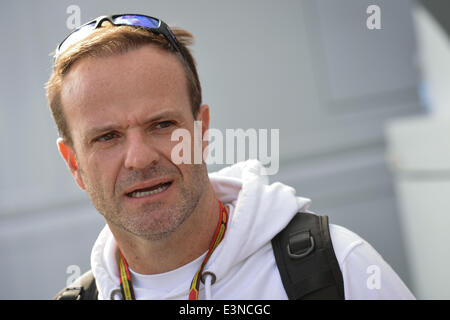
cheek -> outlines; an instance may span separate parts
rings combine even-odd
[[[204,149],[208,146],[209,142],[207,141],[203,141],[203,137],[201,127],[197,128],[199,129],[195,131],[193,126],[184,129],[188,130],[180,135],[181,134],[176,134],[174,138],[178,140],[173,141],[169,138],[165,145],[159,150],[164,150],[164,155],[169,158],[170,162],[176,166],[181,168],[183,164],[203,164],[203,153]],[[172,153],[175,158],[172,162]],[[184,163],[179,164],[180,160]]]
[[[85,171],[88,176],[89,182],[92,186],[100,186],[104,189],[113,189],[121,168],[122,164],[119,157],[119,153],[115,152],[96,152],[90,155],[86,163],[87,165]]]
[[[172,156],[179,157],[182,157],[185,150],[185,148],[180,146],[184,145],[183,144],[181,139],[179,140],[172,141],[170,136],[166,137],[161,137],[158,139],[152,139],[152,141],[154,148],[158,152],[160,156],[164,157],[168,162],[177,167],[181,166],[174,161],[173,162]],[[174,154],[172,155],[172,151]]]
[[[159,150],[162,151],[160,152],[166,156],[164,157],[171,157],[172,151],[175,147],[177,145],[181,142],[179,141],[171,141],[170,136],[169,139],[164,140],[160,145]]]

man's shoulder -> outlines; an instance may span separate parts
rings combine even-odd
[[[364,239],[354,232],[344,227],[337,225],[329,224],[331,241],[344,279],[344,286],[346,299],[415,299],[413,295],[390,265],[384,259],[378,251]]]
[[[333,247],[337,258],[340,265],[344,263],[349,254],[356,248],[361,245],[368,244],[364,239],[354,232],[342,226],[334,224],[329,224],[330,235]]]

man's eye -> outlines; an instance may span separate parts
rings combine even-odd
[[[106,142],[110,140],[111,140],[116,137],[116,134],[112,132],[105,134],[95,139],[96,142]]]
[[[161,129],[167,128],[175,124],[174,123],[173,121],[162,121],[164,122],[159,122],[156,126],[156,128]]]

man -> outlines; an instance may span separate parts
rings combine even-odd
[[[271,241],[288,224],[297,212],[305,212],[311,200],[295,196],[295,190],[280,183],[269,184],[262,165],[257,160],[248,160],[208,175],[205,164],[175,163],[171,157],[173,148],[178,142],[171,139],[174,130],[183,129],[191,133],[188,138],[191,145],[201,144],[203,151],[207,146],[207,141],[194,141],[194,121],[201,121],[201,134],[205,134],[209,127],[210,108],[201,102],[201,90],[194,60],[187,46],[192,43],[192,35],[181,29],[171,30],[161,20],[141,15],[120,15],[98,18],[68,36],[57,48],[54,71],[47,85],[47,94],[51,110],[59,131],[58,148],[79,187],[87,192],[94,206],[104,216],[106,223],[92,250],[91,265],[99,299],[287,299],[287,295],[275,259]],[[345,299],[410,299],[415,298],[391,268],[369,244],[353,233],[339,226],[330,225],[331,239],[344,283]],[[380,279],[376,288],[369,286],[367,270],[371,266],[378,268]]]

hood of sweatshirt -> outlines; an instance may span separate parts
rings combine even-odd
[[[275,235],[285,227],[297,212],[307,210],[310,204],[310,199],[295,196],[295,189],[278,182],[270,184],[263,165],[258,160],[248,160],[209,174],[210,181],[218,199],[230,207],[230,215],[225,236],[210,258],[204,270],[213,273],[218,280],[226,276],[234,267],[269,243]],[[91,265],[97,284],[100,299],[109,299],[113,291],[119,289],[117,246],[107,224],[94,244],[91,256]],[[184,281],[177,281],[178,286],[169,292],[158,294],[154,298],[167,299],[172,299],[188,293],[191,278]],[[190,268],[195,274],[196,264],[201,264],[201,259],[199,258],[194,261],[180,268]],[[172,271],[166,274],[169,278]]]

